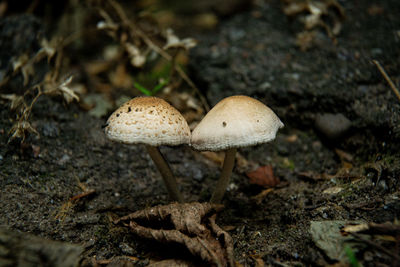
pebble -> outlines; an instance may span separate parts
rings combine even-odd
[[[342,137],[351,127],[351,122],[347,117],[340,113],[336,114],[326,113],[324,114],[317,114],[316,118],[315,119],[315,126],[318,131],[327,138],[331,140],[333,140]]]

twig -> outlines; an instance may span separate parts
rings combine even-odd
[[[399,91],[390,78],[384,69],[381,65],[377,60],[372,60],[372,61],[376,66],[381,73],[382,75],[388,83],[391,88],[399,100],[400,100],[400,93]]]

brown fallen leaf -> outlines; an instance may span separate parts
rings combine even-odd
[[[273,187],[280,183],[280,179],[278,177],[274,176],[273,170],[271,165],[265,165],[267,166],[262,166],[253,171],[245,173],[250,178],[250,183],[253,184],[259,185],[265,187]]]
[[[223,206],[215,204],[194,202],[196,203],[174,203],[167,205],[153,207],[138,211],[114,221],[115,224],[121,224],[130,228],[133,233],[139,237],[156,240],[163,243],[174,243],[181,244],[186,247],[191,254],[199,257],[207,263],[219,266],[234,266],[233,247],[233,241],[229,234],[220,228],[215,222],[217,212],[222,210]]]

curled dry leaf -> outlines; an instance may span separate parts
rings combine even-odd
[[[63,82],[58,86],[58,88],[62,93],[63,96],[67,103],[69,103],[73,101],[74,99],[79,102],[79,96],[76,95],[74,91],[69,88],[69,84],[71,83],[73,77],[71,76],[70,76]]]
[[[16,73],[20,71],[23,77],[23,85],[26,86],[29,82],[29,77],[34,75],[35,71],[34,72],[34,67],[33,65],[34,61],[30,59],[28,55],[26,54],[22,54],[16,59],[12,59],[13,72]]]
[[[56,54],[57,50],[56,48],[58,44],[56,39],[54,39],[49,42],[47,39],[43,38],[40,43],[41,47],[35,56],[36,57],[36,61],[41,59],[42,57],[46,56],[48,61],[50,61],[52,57]]]
[[[174,34],[173,30],[169,28],[169,29],[166,30],[167,43],[166,44],[163,48],[165,50],[172,48],[182,48],[188,50],[196,46],[197,45],[197,41],[195,39],[191,38],[180,39]]]
[[[67,103],[69,103],[75,100],[79,102],[80,98],[79,97],[69,86],[72,81],[73,76],[71,76],[67,78],[62,82],[58,85],[53,82],[50,76],[48,76],[45,83],[44,84],[44,93],[47,94],[57,94],[61,93],[61,94]]]
[[[282,11],[288,16],[292,16],[303,15],[300,19],[303,24],[306,31],[298,35],[296,43],[303,51],[311,47],[315,34],[311,30],[320,27],[323,28],[331,39],[336,42],[335,36],[336,36],[340,33],[345,14],[343,7],[335,0],[315,0],[309,1],[287,0],[282,0],[285,5]],[[305,33],[310,30],[310,34]]]
[[[122,224],[129,227],[133,233],[143,238],[154,239],[163,243],[172,243],[181,244],[187,248],[190,253],[200,258],[207,263],[219,266],[234,266],[233,249],[233,244],[232,239],[228,233],[224,231],[215,223],[216,213],[222,209],[222,205],[206,203],[174,203],[169,205],[152,207],[134,213],[121,218],[115,221],[116,224]]]
[[[12,127],[9,132],[10,136],[8,143],[9,142],[16,138],[20,138],[22,139],[22,143],[25,139],[26,135],[26,133],[33,133],[37,135],[39,135],[39,134],[31,125],[28,121],[24,120],[20,121],[17,121]]]

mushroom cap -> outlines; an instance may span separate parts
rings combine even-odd
[[[284,125],[273,111],[261,102],[253,98],[246,96],[239,95],[225,98],[215,105],[195,128],[192,133],[191,142],[191,146],[197,150],[219,151],[231,148],[249,146],[264,143],[275,139],[276,133]]]
[[[155,97],[136,97],[125,103],[112,114],[107,121],[105,129],[105,134],[109,139],[120,142],[130,144],[146,144],[154,146],[165,145],[173,145],[188,144],[190,141],[190,129],[185,119],[178,110],[162,99]]]

